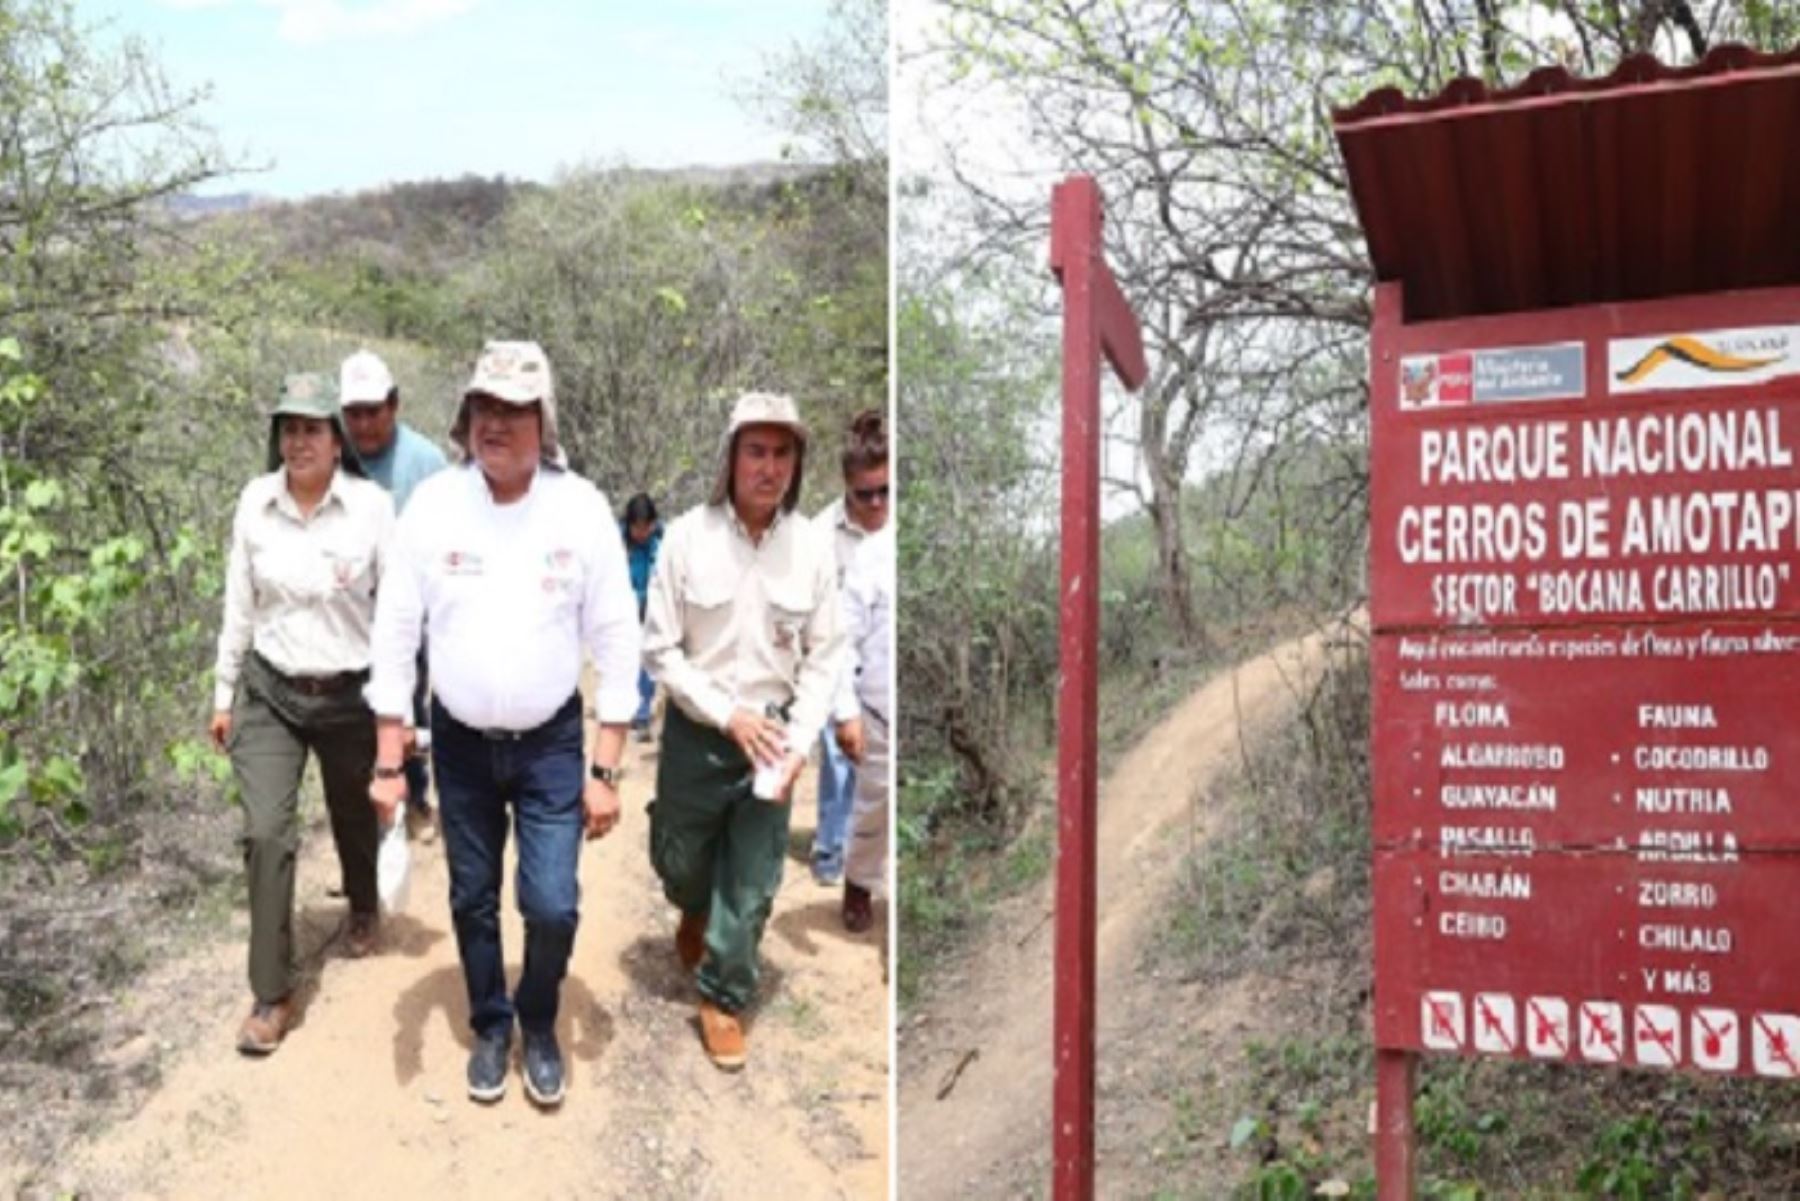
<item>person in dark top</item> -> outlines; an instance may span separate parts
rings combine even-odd
[[[625,542],[632,586],[636,597],[641,623],[645,616],[648,591],[663,533],[654,501],[648,494],[640,492],[628,500],[621,523],[621,532]],[[632,724],[640,741],[649,741],[652,706],[656,687],[648,672],[640,669],[638,684],[640,703]]]

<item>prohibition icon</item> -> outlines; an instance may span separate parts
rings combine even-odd
[[[1609,1002],[1583,1002],[1579,1009],[1580,1046],[1583,1057],[1593,1062],[1619,1063],[1623,1055],[1623,1023],[1621,1005]]]

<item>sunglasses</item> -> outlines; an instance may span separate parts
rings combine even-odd
[[[851,494],[858,502],[863,504],[886,503],[889,498],[890,492],[889,486],[885,484],[877,487],[862,489],[852,489]]]

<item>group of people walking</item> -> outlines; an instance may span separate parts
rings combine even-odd
[[[742,1016],[756,1001],[759,944],[780,881],[795,785],[816,739],[825,745],[813,870],[827,884],[842,878],[845,927],[864,931],[887,873],[888,682],[894,581],[884,422],[872,411],[853,423],[843,459],[847,496],[814,522],[798,514],[810,435],[790,397],[753,391],[736,400],[706,500],[663,528],[648,495],[634,496],[618,520],[596,486],[564,466],[550,362],[535,342],[491,342],[482,350],[450,428],[456,462],[399,420],[399,392],[385,364],[364,350],[343,361],[336,384],[317,373],[288,376],[270,420],[268,471],[245,486],[233,520],[210,730],[241,784],[251,920],[249,974],[254,1003],[237,1042],[250,1055],[275,1051],[293,1020],[297,974],[292,924],[299,835],[298,794],[307,754],[318,759],[348,907],[345,953],[366,956],[378,946],[376,851],[382,829],[403,818],[416,833],[441,832],[474,1043],[466,1072],[470,1097],[487,1102],[504,1096],[517,1027],[525,1092],[541,1106],[561,1102],[566,1078],[554,1026],[581,912],[577,869],[583,840],[607,836],[620,820],[619,778],[629,730],[649,740],[658,688],[666,698],[650,824],[650,859],[679,917],[674,950],[696,981],[702,1046],[716,1065],[735,1070],[747,1060]],[[516,895],[526,931],[522,972],[508,993],[498,911],[509,828],[517,843]],[[579,691],[584,653],[595,669],[591,703]],[[436,781],[437,813],[428,805],[427,755]]]

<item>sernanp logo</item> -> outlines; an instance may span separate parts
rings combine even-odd
[[[1751,372],[1783,362],[1787,357],[1786,352],[1769,355],[1750,355],[1735,353],[1691,335],[1679,335],[1664,340],[1631,365],[1616,374],[1615,380],[1627,384],[1640,383],[1670,363],[1683,363],[1707,373],[1731,375]]]

